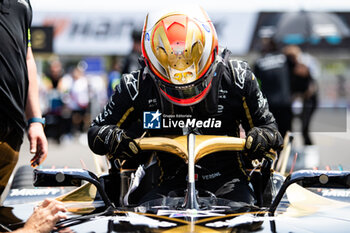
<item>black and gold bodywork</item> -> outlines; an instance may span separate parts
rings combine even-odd
[[[192,188],[189,184],[186,197],[166,197],[150,201],[138,206],[125,206],[118,204],[119,198],[114,199],[115,191],[120,192],[120,182],[114,183],[109,173],[97,176],[88,171],[80,169],[43,169],[35,171],[35,185],[41,187],[49,186],[53,189],[62,186],[80,186],[62,195],[56,194],[56,199],[62,201],[69,210],[69,218],[57,223],[57,232],[64,229],[64,232],[185,232],[348,232],[350,228],[350,197],[339,200],[322,196],[322,190],[328,189],[345,194],[349,192],[350,184],[350,172],[344,171],[318,171],[308,170],[296,171],[286,177],[276,171],[272,173],[269,188],[272,202],[265,206],[254,206],[209,196],[201,196],[190,192]],[[181,157],[188,165],[190,174],[192,164],[209,154],[222,151],[238,151],[243,149],[246,140],[234,137],[198,135],[194,136],[184,136],[168,138],[159,137],[155,138],[144,138],[137,140],[143,151],[163,151]],[[7,207],[0,208],[1,230],[12,230],[20,227],[38,202],[24,204],[9,202]],[[254,172],[260,172],[258,167]],[[191,179],[189,174],[188,184]]]

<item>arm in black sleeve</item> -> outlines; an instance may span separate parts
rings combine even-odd
[[[94,153],[102,155],[115,153],[121,143],[124,139],[124,144],[129,143],[132,139],[126,136],[125,131],[121,128],[126,128],[129,120],[132,116],[134,110],[133,103],[133,99],[131,98],[129,90],[127,88],[127,81],[135,77],[130,75],[127,77],[124,75],[121,80],[120,84],[116,87],[115,91],[111,98],[105,106],[103,110],[93,121],[88,131],[88,143],[90,148]]]
[[[90,131],[89,129],[89,133],[96,135],[95,137],[91,137],[92,140],[89,139],[89,145],[96,154],[110,154],[113,158],[126,159],[134,158],[135,155],[139,154],[140,149],[136,142],[131,138],[127,136],[124,130],[112,125],[107,125],[100,127],[92,126]],[[99,130],[96,134],[95,130]]]
[[[243,93],[243,105],[245,113],[246,118],[243,125],[247,133],[247,146],[249,146],[249,136],[251,136],[254,140],[249,151],[254,152],[267,152],[271,149],[278,151],[282,149],[283,139],[279,132],[275,119],[269,109],[267,99],[263,95],[260,89],[256,78],[254,74],[248,68],[246,71],[245,83],[245,87]]]
[[[108,134],[111,134],[111,132],[116,126],[109,125],[103,126],[93,125],[89,128],[88,133],[88,144],[90,148],[95,154],[104,155],[108,153],[109,153],[108,142],[106,139]]]

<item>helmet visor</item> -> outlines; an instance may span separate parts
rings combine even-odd
[[[189,84],[179,85],[172,85],[161,81],[159,84],[160,89],[162,94],[169,100],[174,103],[178,105],[191,105],[197,103],[204,98],[207,93],[209,90],[213,76],[211,75],[204,78],[202,78],[193,82]]]

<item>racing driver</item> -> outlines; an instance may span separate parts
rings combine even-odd
[[[250,189],[248,176],[245,170],[247,157],[251,160],[264,158],[270,149],[280,151],[282,144],[282,139],[273,116],[269,110],[267,101],[258,87],[257,80],[246,62],[235,59],[229,50],[219,48],[215,28],[204,10],[198,7],[189,11],[183,9],[150,13],[146,17],[141,40],[142,44],[141,68],[123,76],[113,95],[102,111],[92,123],[88,132],[89,147],[94,153],[107,156],[113,164],[121,160],[140,161],[140,149],[134,139],[142,136],[183,135],[190,133],[210,135],[224,135],[240,137],[240,124],[245,131],[247,139],[244,152],[223,152],[211,154],[199,160],[196,166],[197,180],[196,187],[207,190],[218,197],[254,204],[255,200],[254,192]],[[160,171],[158,186],[142,198],[141,202],[166,195],[173,190],[180,190],[186,186],[187,171],[181,158],[158,153],[157,162]],[[179,124],[181,120],[191,124]],[[197,120],[203,123],[197,124]]]

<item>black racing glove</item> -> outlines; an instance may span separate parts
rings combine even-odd
[[[279,132],[268,129],[256,127],[254,127],[247,133],[247,137],[245,147],[245,151],[249,158],[253,160],[256,159],[260,160],[268,154],[270,153],[270,149],[276,150],[280,150],[281,148],[282,142],[282,138]]]
[[[124,130],[117,127],[113,127],[108,129],[109,131],[105,139],[105,144],[107,151],[108,149],[109,154],[116,158],[121,159],[128,159],[135,158],[135,156],[139,154],[141,150],[137,143],[131,138],[127,136]]]

